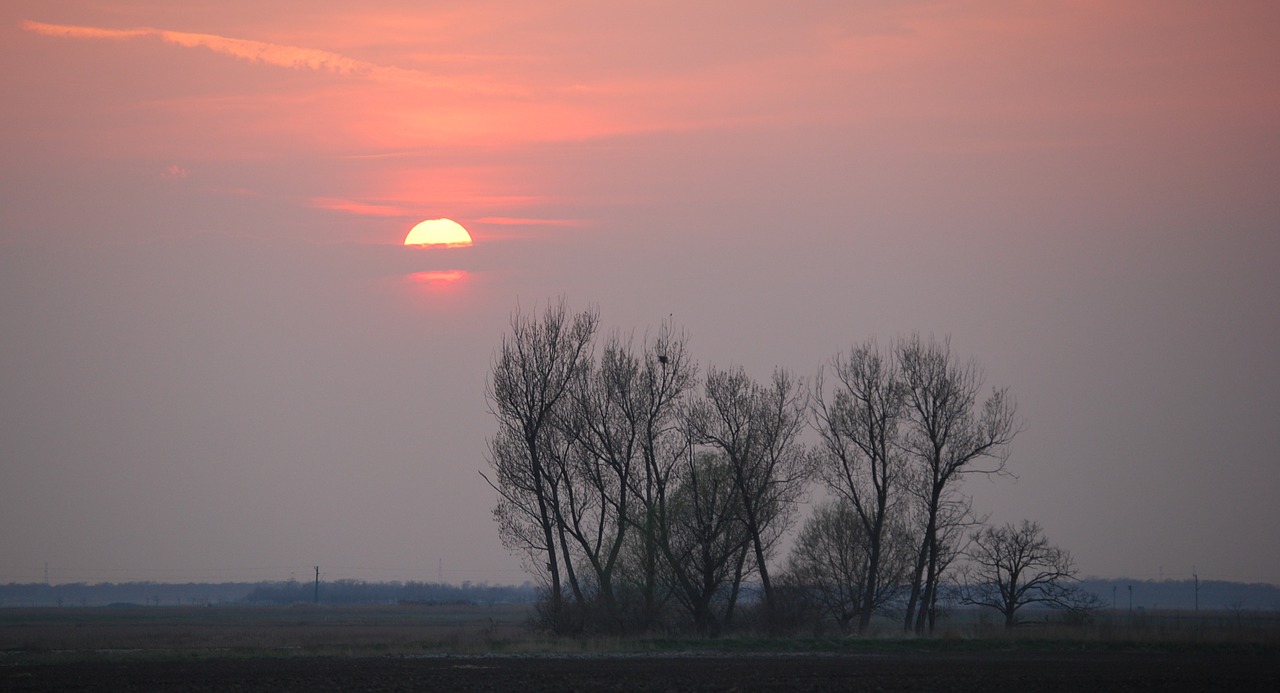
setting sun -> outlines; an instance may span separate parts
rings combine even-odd
[[[451,219],[443,218],[422,221],[413,227],[404,240],[404,246],[429,246],[441,245],[447,247],[467,247],[472,245],[472,238],[464,227]]]

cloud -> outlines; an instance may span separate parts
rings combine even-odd
[[[204,48],[217,53],[252,62],[292,69],[326,72],[344,76],[362,77],[379,81],[407,83],[419,86],[480,93],[520,93],[523,89],[501,88],[471,80],[437,78],[420,71],[380,65],[324,50],[199,33],[180,32],[150,27],[121,29],[51,24],[26,20],[21,24],[26,31],[46,36],[87,39],[128,40],[146,37],[156,37],[167,43],[188,48]]]
[[[478,223],[492,225],[515,226],[581,226],[590,225],[588,221],[580,219],[557,219],[535,218],[501,217],[483,217],[474,220]]]
[[[74,38],[91,38],[117,40],[124,40],[157,34],[157,30],[151,29],[142,29],[120,30],[68,25],[57,25],[25,20],[22,24],[23,28],[27,31],[47,36]]]
[[[156,28],[114,29],[68,25],[49,24],[27,20],[22,23],[25,30],[47,36],[74,38],[126,40],[144,37],[157,37],[166,42],[185,47],[203,47],[215,52],[250,61],[281,67],[331,72],[343,75],[372,74],[385,69],[373,64],[328,51],[205,34],[170,31]]]
[[[382,202],[368,202],[342,198],[320,197],[313,197],[311,201],[312,206],[321,209],[341,211],[360,215],[384,217],[408,217],[421,216],[422,212],[419,210]]]
[[[344,75],[373,75],[386,68],[328,51],[205,34],[164,31],[156,31],[157,35],[167,42],[186,47],[203,47],[219,53],[242,59],[286,68],[307,69]]]

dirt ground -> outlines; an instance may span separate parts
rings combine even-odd
[[[1010,691],[1280,691],[1280,663],[1267,656],[1238,653],[1092,653],[994,652],[831,655],[684,655],[340,657],[254,658],[94,661],[63,663],[0,663],[0,691],[515,691],[526,693],[541,691]]]

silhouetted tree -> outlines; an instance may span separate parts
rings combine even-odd
[[[764,594],[766,618],[770,631],[776,626],[776,603],[767,563],[775,542],[788,526],[809,475],[807,454],[797,438],[806,424],[807,397],[800,383],[779,368],[768,387],[753,382],[740,367],[726,371],[710,370],[704,383],[704,397],[692,406],[688,423],[692,441],[709,446],[723,453],[737,491],[741,518],[751,539],[756,568]]]
[[[685,462],[678,467],[675,483],[659,507],[659,543],[667,559],[676,598],[688,611],[699,634],[717,636],[731,618],[742,581],[747,572],[746,559],[752,544],[752,538],[741,518],[741,500],[732,467],[723,453],[706,451],[696,452],[690,447]]]
[[[1015,406],[1005,389],[996,389],[984,400],[979,400],[983,373],[974,361],[960,365],[951,352],[949,342],[923,341],[918,335],[898,341],[896,353],[906,391],[907,409],[905,451],[916,466],[915,491],[921,503],[923,528],[903,626],[921,633],[932,628],[946,548],[943,540],[946,505],[955,502],[952,492],[965,473],[1000,473],[1007,459],[1007,446],[1016,434]]]
[[[986,527],[972,535],[970,547],[966,554],[970,562],[963,586],[961,603],[994,608],[1004,616],[1006,628],[1017,626],[1017,612],[1026,605],[1037,604],[1061,608],[1084,608],[1094,602],[1080,597],[1069,583],[1075,578],[1075,565],[1069,553],[1049,543],[1038,523],[1023,520],[1019,525],[1008,524],[998,527]]]
[[[599,316],[593,309],[570,316],[564,300],[548,306],[540,318],[516,312],[511,318],[511,334],[505,335],[492,369],[487,395],[490,409],[499,425],[499,431],[490,444],[490,463],[496,479],[484,478],[501,494],[495,513],[510,549],[546,555],[544,567],[538,572],[547,576],[553,627],[563,628],[561,563],[569,561],[559,518],[560,475],[549,466],[548,453],[553,444],[553,420],[569,386],[588,362]],[[538,568],[536,558],[530,562]]]
[[[641,503],[641,510],[630,515],[638,531],[633,553],[638,570],[633,577],[640,594],[641,626],[647,628],[657,619],[662,605],[671,593],[670,581],[662,579],[667,570],[665,554],[661,544],[665,516],[665,501],[677,464],[688,459],[689,442],[686,432],[680,430],[683,421],[681,413],[689,394],[696,383],[697,369],[686,349],[686,336],[668,321],[662,324],[652,342],[646,341],[640,373],[640,446],[643,463],[642,473],[631,477],[635,485],[631,495]]]
[[[859,630],[865,630],[866,615],[881,607],[898,595],[906,581],[911,562],[913,541],[902,525],[890,522],[882,526],[878,560],[875,572],[870,567],[872,548],[865,523],[847,499],[838,497],[830,502],[818,505],[802,527],[790,554],[785,573],[787,583],[794,589],[801,589],[811,601],[817,604],[821,612],[835,620],[842,630],[848,631],[856,617]],[[874,588],[869,589],[867,580],[874,580]]]
[[[771,633],[782,625],[769,562],[814,471],[839,503],[821,511],[802,534],[804,551],[792,555],[790,591],[802,599],[807,585],[822,589],[830,613],[847,626],[852,617],[865,630],[875,610],[906,586],[906,628],[933,628],[940,585],[950,562],[963,550],[966,528],[976,521],[958,484],[964,474],[1000,472],[1015,431],[1014,406],[1002,389],[980,401],[981,376],[975,364],[958,365],[946,343],[903,338],[886,354],[869,341],[830,361],[830,382],[820,371],[812,410],[804,386],[780,368],[764,386],[747,377],[742,368],[709,371],[696,398],[697,369],[685,351],[685,339],[667,323],[638,352],[630,339],[614,334],[594,353],[599,320],[594,309],[571,315],[562,299],[537,315],[516,314],[494,360],[486,395],[499,429],[488,442],[489,482],[500,496],[493,512],[505,547],[521,554],[547,590],[543,612],[555,630],[650,628],[673,595],[686,607],[700,632],[717,633],[732,617],[745,576],[757,574],[763,593],[763,619]],[[799,438],[810,422],[823,441],[810,455]],[[912,559],[907,578],[901,578],[901,544],[910,536]]]
[[[694,382],[695,370],[684,350],[683,337],[665,323],[653,341],[646,339],[642,352],[637,355],[630,340],[615,333],[605,342],[597,361],[588,362],[571,384],[565,405],[557,409],[553,430],[567,445],[552,448],[560,475],[560,520],[572,546],[569,550],[591,574],[578,580],[589,587],[590,601],[601,606],[606,623],[594,618],[593,626],[614,629],[649,626],[657,616],[657,610],[669,595],[660,582],[662,551],[657,542],[655,505],[668,486],[672,467],[686,445],[677,431],[677,408]],[[638,604],[623,603],[633,593],[640,599]]]
[[[630,495],[638,484],[635,478],[645,473],[644,459],[641,453],[647,395],[641,359],[635,355],[629,342],[614,333],[604,345],[598,363],[587,363],[574,380],[567,403],[556,422],[571,444],[564,452],[562,466],[565,482],[565,528],[593,573],[595,596],[603,607],[611,627],[623,627],[614,581],[628,533],[634,523],[630,513],[643,511]]]
[[[901,485],[908,470],[901,437],[906,408],[906,389],[892,354],[882,354],[874,341],[868,341],[833,359],[830,365],[835,377],[831,393],[826,393],[825,371],[819,371],[813,403],[813,424],[823,441],[816,451],[816,477],[846,505],[831,508],[809,535],[814,542],[826,542],[838,536],[859,542],[851,546],[822,548],[821,553],[841,561],[842,569],[824,577],[849,581],[834,593],[823,592],[829,605],[852,598],[842,615],[857,615],[859,633],[867,629],[874,609],[883,601],[881,566],[886,527],[903,491]],[[856,531],[839,523],[854,520],[860,525]],[[856,585],[860,592],[851,596],[842,593]],[[819,550],[818,543],[813,543],[808,554]],[[861,573],[856,575],[845,570],[856,567]]]

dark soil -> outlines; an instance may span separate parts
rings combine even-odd
[[[692,655],[510,656],[225,658],[174,660],[79,661],[66,663],[6,663],[0,658],[0,691],[503,691],[812,691],[1089,691],[1280,691],[1280,663],[1270,656],[1231,652],[1186,652],[1060,653],[1010,651],[977,653],[807,654]]]

